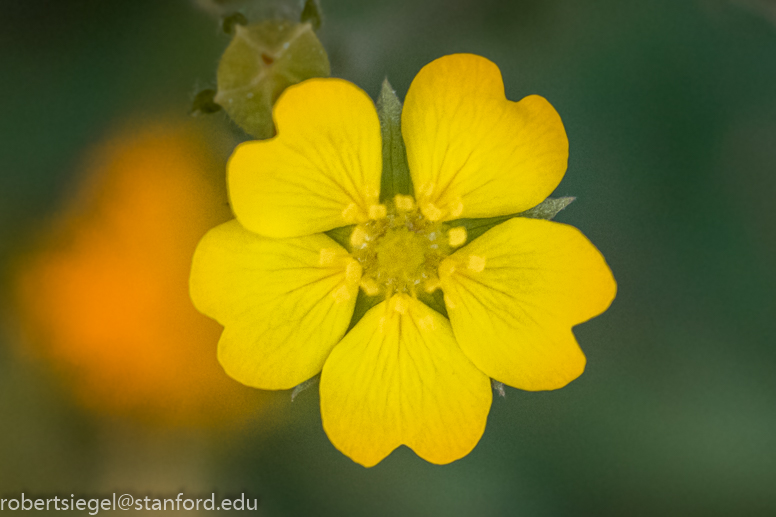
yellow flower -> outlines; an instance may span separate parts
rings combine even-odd
[[[617,286],[600,252],[574,227],[543,220],[513,217],[468,243],[465,228],[447,223],[462,218],[481,218],[520,213],[542,202],[558,185],[567,167],[568,143],[559,115],[543,97],[530,96],[517,103],[506,100],[499,69],[484,57],[453,54],[423,67],[408,91],[401,121],[415,196],[400,195],[380,204],[382,158],[380,122],[371,99],[353,84],[337,79],[313,79],[288,89],[275,106],[277,138],[240,145],[227,166],[230,198],[237,219],[211,230],[202,240],[194,256],[190,287],[195,306],[224,325],[217,356],[228,374],[242,383],[262,389],[290,389],[321,372],[320,392],[323,426],[334,446],[364,467],[375,465],[402,443],[432,463],[445,464],[469,454],[483,434],[492,398],[490,378],[527,391],[560,388],[581,374],[586,362],[570,328],[603,312],[613,300]],[[365,314],[346,335],[360,288],[364,295],[385,298]],[[441,288],[449,319],[417,299]],[[351,225],[350,252],[322,232]]]

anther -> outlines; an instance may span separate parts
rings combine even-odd
[[[463,212],[464,205],[460,197],[450,204],[449,210],[449,214],[450,218],[456,218],[460,216]]]
[[[474,255],[469,255],[467,267],[470,271],[479,273],[483,271],[485,267],[486,263],[486,258],[482,256]]]
[[[433,192],[435,188],[435,187],[434,183],[430,182],[421,186],[418,190],[420,197],[430,197]]]
[[[362,274],[362,268],[358,261],[354,259],[350,259],[346,268],[346,281],[351,284],[358,284]]]
[[[351,296],[350,292],[346,284],[342,284],[331,293],[336,303],[342,303],[349,300]]]
[[[373,204],[369,206],[369,218],[373,220],[377,220],[386,217],[387,213],[387,209],[385,205],[381,204]]]
[[[350,238],[350,243],[352,247],[357,249],[363,246],[367,239],[368,234],[366,230],[361,226],[357,226],[352,232]]]
[[[380,293],[380,288],[373,278],[363,277],[360,282],[360,286],[363,290],[368,296],[376,296]]]
[[[358,206],[354,203],[350,203],[342,212],[342,216],[344,220],[348,223],[352,223],[359,222],[360,219],[362,219],[362,215],[361,211]]]
[[[434,319],[431,315],[420,317],[418,321],[418,326],[423,330],[432,330],[435,328],[435,324]]]
[[[394,199],[394,202],[397,209],[401,211],[408,212],[412,211],[415,207],[414,199],[410,196],[400,195],[402,194],[397,194]]]
[[[432,203],[426,203],[421,206],[421,211],[423,215],[428,219],[432,221],[437,221],[441,219],[443,215],[442,210]]]
[[[456,268],[454,263],[450,260],[444,260],[439,266],[438,271],[440,276],[450,276],[455,272]]]
[[[465,228],[461,226],[453,228],[448,232],[448,242],[451,247],[460,247],[466,242],[467,238],[467,232]]]
[[[424,288],[425,292],[430,294],[434,292],[441,287],[441,283],[439,278],[431,278],[425,281]]]
[[[406,314],[407,310],[407,304],[403,296],[395,296],[391,298],[389,303],[389,307],[393,310],[401,314]]]
[[[337,254],[337,249],[333,248],[321,248],[319,255],[319,266],[330,266],[333,264]]]

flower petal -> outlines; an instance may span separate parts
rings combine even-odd
[[[468,54],[458,54],[440,58],[425,66],[413,81],[407,94],[402,119],[402,131],[406,145],[408,161],[418,203],[426,217],[435,220],[488,217],[518,213],[533,207],[546,198],[560,182],[567,167],[568,141],[559,115],[543,97],[531,95],[516,103],[506,99],[501,74],[497,66],[485,58]]]
[[[345,333],[354,309],[361,269],[342,247],[321,233],[299,238],[276,240],[259,236],[242,228],[235,219],[210,230],[199,244],[194,255],[190,283],[191,297],[197,309],[219,321],[225,328],[218,345],[218,359],[230,376],[247,385],[263,389],[290,389],[318,373],[330,351]]]
[[[448,321],[443,317],[420,302],[405,295],[399,295],[371,309],[332,352],[324,367],[320,385],[321,407],[324,429],[335,446],[355,461],[367,467],[375,465],[401,444],[407,445],[425,460],[438,464],[449,463],[468,454],[483,434],[492,397],[489,379],[468,360],[456,343]]]
[[[462,349],[478,368],[494,379],[514,387],[527,390],[544,390],[560,388],[579,376],[585,368],[585,358],[571,331],[572,326],[583,322],[605,311],[615,297],[616,283],[602,255],[580,231],[568,225],[538,219],[514,218],[488,231],[443,261],[439,270],[446,306],[455,335]]]
[[[280,238],[308,235],[367,220],[370,207],[378,202],[382,162],[379,120],[373,103],[366,93],[351,83],[338,79],[312,79],[288,88],[281,96],[273,109],[278,135],[271,140],[246,142],[238,147],[228,163],[228,181],[231,204],[237,218],[245,228],[265,236]]]

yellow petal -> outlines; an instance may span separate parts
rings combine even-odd
[[[228,179],[230,199],[236,217],[245,228],[265,236],[280,238],[308,235],[367,220],[371,206],[378,202],[382,162],[379,120],[373,103],[367,94],[351,83],[338,79],[312,79],[286,89],[273,109],[278,136],[270,140],[246,142],[238,147],[228,163]]]
[[[585,358],[571,331],[572,326],[583,322],[605,311],[613,300],[616,292],[616,283],[602,255],[586,237],[574,227],[549,221],[515,217],[495,227],[449,257],[440,266],[440,278],[452,327],[462,349],[478,368],[494,379],[514,387],[527,390],[546,390],[560,388],[580,375],[585,368]]]
[[[344,335],[353,313],[360,277],[360,268],[341,246],[321,233],[299,238],[276,240],[259,236],[242,228],[235,219],[210,230],[200,242],[194,255],[190,281],[191,298],[198,310],[214,318],[225,327],[218,345],[218,359],[228,374],[244,384],[263,389],[289,389],[317,374],[332,348]]]
[[[324,366],[320,385],[321,407],[324,429],[334,445],[356,462],[368,467],[375,465],[401,444],[405,444],[427,461],[438,464],[449,463],[468,454],[483,434],[492,397],[489,379],[466,358],[456,343],[448,320],[418,301],[405,295],[398,295],[371,309],[335,348]]]
[[[418,203],[426,217],[436,220],[449,220],[461,217],[490,217],[521,212],[535,206],[547,197],[561,181],[567,167],[568,141],[559,115],[544,98],[533,95],[515,103],[506,99],[501,74],[497,66],[485,58],[468,54],[458,54],[437,59],[423,68],[413,81],[408,92],[402,116],[402,131],[406,145],[408,161]]]

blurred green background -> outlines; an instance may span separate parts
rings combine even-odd
[[[19,330],[13,293],[17,258],[77,188],[85,154],[123,121],[169,114],[232,138],[214,151],[221,172],[231,145],[245,137],[220,114],[186,120],[189,103],[197,89],[214,85],[217,60],[230,39],[220,32],[214,4],[177,1],[26,0],[0,3],[0,325],[0,495],[122,494],[247,494],[261,498],[260,513],[267,516],[324,515],[349,516],[776,515],[776,218],[776,2],[764,0],[654,0],[646,2],[551,0],[321,0],[326,20],[319,34],[330,55],[333,75],[352,80],[375,98],[386,75],[403,98],[416,71],[436,57],[460,51],[484,55],[500,65],[510,99],[536,93],[547,97],[563,117],[571,145],[570,167],[556,194],[578,197],[557,219],[577,226],[603,251],[619,283],[618,297],[608,312],[575,330],[589,361],[584,375],[562,390],[534,394],[507,388],[506,398],[495,398],[484,437],[471,454],[450,466],[430,466],[404,447],[368,471],[334,450],[321,428],[316,387],[291,402],[288,392],[267,394],[256,402],[273,408],[250,416],[237,426],[150,423],[142,418],[86,408],[71,395],[68,384],[40,354],[29,353]],[[263,5],[267,13],[298,14],[300,6],[291,0]]]

